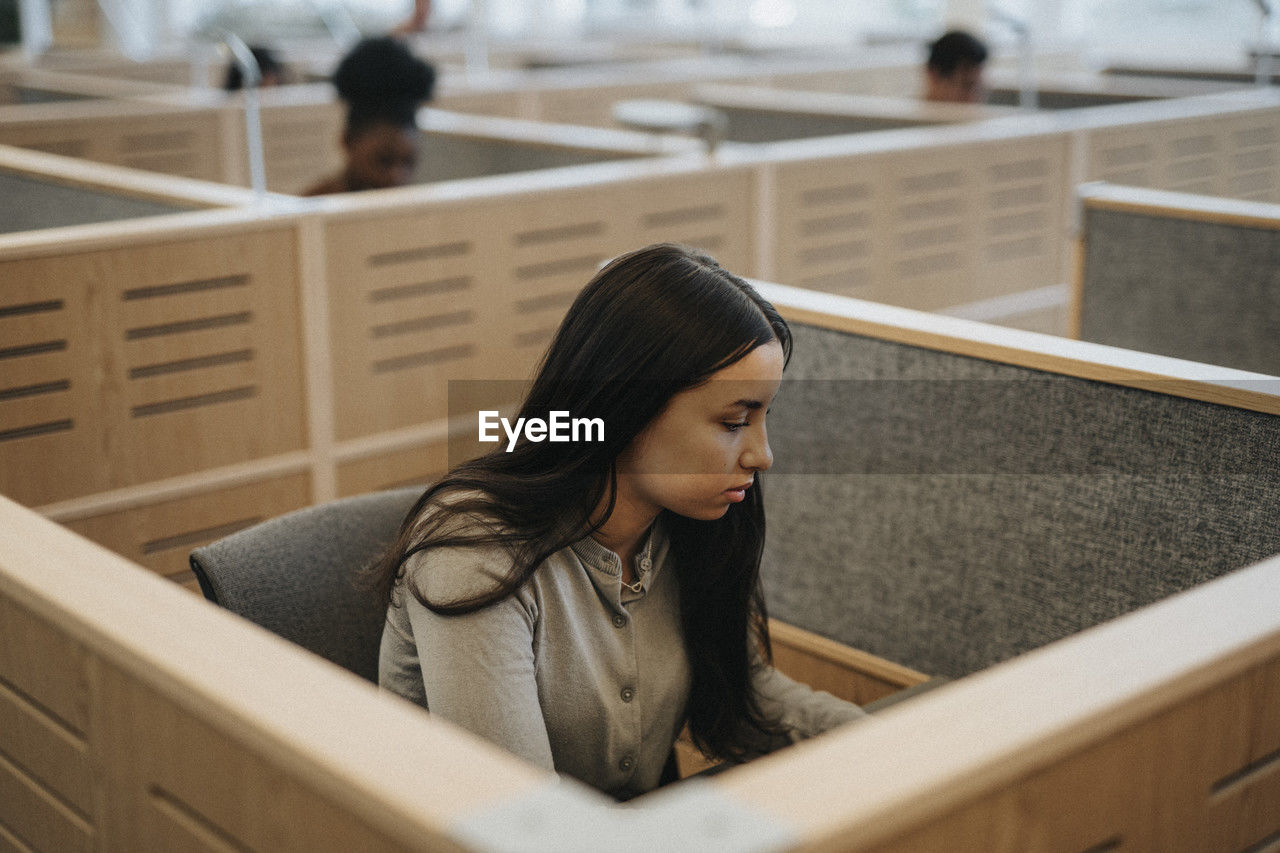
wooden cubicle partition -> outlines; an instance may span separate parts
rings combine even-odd
[[[297,319],[299,290],[295,223],[259,222],[257,217],[231,211],[181,215],[130,239],[87,233],[78,244],[65,231],[43,246],[4,252],[6,371],[25,387],[49,388],[49,393],[17,395],[6,404],[3,493],[35,506],[300,449],[304,440]]]
[[[299,317],[302,294],[298,220],[261,208],[245,210],[254,198],[245,190],[0,147],[0,170],[9,175],[14,204],[39,208],[42,192],[55,194],[64,219],[46,218],[44,229],[0,235],[0,493],[32,506],[39,506],[166,575],[183,575],[190,541],[214,538],[232,522],[272,515],[310,502]],[[257,498],[216,491],[277,476],[290,480],[285,491]],[[150,506],[161,498],[187,499],[186,508]]]
[[[968,126],[894,132],[864,138],[788,143],[715,158],[622,163],[337,199],[321,203],[323,224],[286,226],[263,256],[298,269],[273,279],[303,282],[272,291],[302,307],[307,419],[287,441],[268,436],[283,420],[245,438],[202,442],[190,453],[128,461],[131,452],[90,455],[60,454],[54,471],[13,455],[11,476],[22,481],[20,498],[99,536],[130,529],[116,514],[263,477],[311,475],[299,492],[313,500],[431,477],[447,465],[447,436],[467,424],[449,424],[445,382],[499,362],[513,378],[527,372],[574,293],[603,258],[654,240],[678,239],[707,248],[733,270],[915,306],[949,310],[1058,288],[1065,275],[1066,189],[1089,166],[1080,149],[1096,133],[1184,116],[1201,123],[1217,109],[1232,121],[1265,123],[1278,112],[1275,95],[1244,92],[1133,115],[1091,110],[1083,127],[1064,117],[1001,119]],[[76,417],[33,408],[32,398],[5,402],[32,415],[13,429],[58,423],[113,424],[111,411],[130,412],[162,400],[130,400],[133,389],[174,382],[173,377],[152,376],[111,386],[110,409],[89,398],[76,405]],[[38,243],[39,266],[66,287],[71,270],[130,262],[103,237],[97,248],[60,259],[57,241],[28,236],[5,244],[11,270]],[[183,572],[176,543],[242,519],[213,515],[191,528],[167,531],[142,521],[125,553],[167,572]],[[205,278],[237,277],[238,252],[203,247],[203,232],[190,234],[189,252],[205,254]],[[109,447],[147,447],[146,432],[112,426]],[[223,392],[250,394],[254,384],[237,382],[162,399],[175,402]],[[153,257],[182,257],[175,229]],[[123,227],[129,246],[140,245],[150,226]],[[43,373],[13,388],[72,380]],[[273,337],[261,353],[277,359],[280,345]],[[194,410],[182,416],[213,430]],[[374,292],[408,298],[372,302]],[[232,418],[226,436],[246,426]]]
[[[126,99],[158,94],[172,90],[172,87],[142,82],[104,78],[90,74],[69,73],[22,66],[7,66],[0,63],[0,104],[7,105],[67,102],[76,102],[95,99]]]
[[[1070,139],[1048,119],[1002,120],[962,126],[885,132],[858,138],[802,141],[765,146],[758,156],[770,219],[762,232],[769,276],[805,287],[925,310],[936,310],[1054,283],[1065,271],[1066,206],[1062,197],[1070,179]]]
[[[10,546],[0,552],[0,713],[9,724],[0,728],[0,839],[38,849],[520,850],[673,849],[738,851],[1083,850],[1126,847],[1167,851],[1262,849],[1277,834],[1279,719],[1273,698],[1280,685],[1280,618],[1275,607],[1280,558],[1256,564],[917,697],[874,718],[707,780],[685,783],[620,808],[578,786],[555,781],[288,644],[180,591],[8,501],[0,500],[0,528]],[[912,352],[950,352],[1096,383],[1100,389],[1218,400],[1202,409],[1208,418],[1254,406],[1277,418],[1276,395],[1235,387],[1246,374],[766,286],[765,291],[797,325],[890,342]],[[824,503],[801,524],[822,524],[840,509]]]
[[[212,89],[185,90],[157,87],[148,92],[121,93],[116,100],[95,100],[70,103],[0,107],[0,143],[173,175],[247,186],[250,180],[243,96]],[[260,114],[269,191],[298,192],[341,164],[340,136],[345,113],[327,84],[271,88],[262,92]]]
[[[57,103],[0,107],[0,144],[22,147],[99,162],[218,182],[225,179],[222,112],[213,109],[177,108],[165,104],[100,99],[61,104]]]
[[[272,206],[204,212],[0,238],[6,290],[2,323],[14,331],[5,368],[0,491],[168,576],[187,580],[184,556],[189,547],[298,505],[393,485],[427,481],[448,467],[450,436],[474,430],[474,417],[450,420],[449,380],[525,380],[576,293],[603,260],[628,249],[660,240],[682,240],[716,253],[731,269],[750,268],[752,181],[749,169],[709,169],[696,157],[601,165],[294,204],[301,213],[278,213]],[[474,440],[454,439],[455,454],[477,446]]]
[[[887,71],[880,66],[888,60],[901,60],[902,48],[872,49],[867,55],[802,57],[781,55],[775,56],[725,55],[611,65],[560,68],[524,73],[501,71],[479,78],[444,75],[435,103],[441,108],[469,112],[478,112],[574,125],[617,127],[612,117],[612,104],[618,100],[646,98],[681,100],[690,97],[697,86],[708,83],[737,83],[767,86],[779,80],[864,73],[899,75],[899,65]]]
[[[344,163],[341,142],[346,112],[328,84],[313,84],[309,86],[286,86],[262,91],[260,112],[268,190],[298,195],[324,176],[337,172]],[[227,120],[230,134],[227,182],[245,186],[251,184],[242,95],[223,100],[230,109]]]
[[[448,837],[447,826],[467,810],[539,784],[541,774],[431,720],[404,703],[99,548],[0,497],[5,545],[0,558],[0,844],[7,849],[52,851],[225,850],[458,850],[463,846]]]
[[[757,269],[762,275],[818,290],[1060,334],[1066,333],[1074,186],[1085,179],[1128,174],[1144,185],[1173,190],[1188,176],[1212,173],[1215,194],[1269,194],[1280,180],[1280,97],[1268,92],[1245,91],[1168,101],[992,119],[967,125],[892,131],[862,136],[784,142],[724,151],[722,161],[752,165],[757,169],[760,205]]]
[[[1253,89],[1221,95],[1211,95],[1127,106],[1122,112],[1108,109],[1076,111],[1072,119],[1085,147],[1080,181],[1098,180],[1139,187],[1280,203],[1280,95],[1272,91]]]
[[[330,378],[322,392],[333,402],[333,440],[341,466],[356,457],[373,466],[381,453],[398,454],[417,444],[437,444],[446,438],[442,421],[449,416],[449,380],[526,381],[577,292],[605,260],[624,251],[658,241],[682,241],[714,253],[729,269],[749,270],[752,260],[752,173],[746,168],[706,168],[699,157],[577,167],[552,173],[520,175],[390,191],[377,197],[336,197],[323,200],[325,276],[328,282],[327,314]],[[511,384],[494,389],[499,395],[511,393]]]
[[[1093,183],[1081,192],[1080,232],[1073,296],[1073,334],[1080,339],[1280,376],[1280,205]]]

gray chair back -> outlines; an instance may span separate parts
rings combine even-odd
[[[207,599],[372,681],[377,681],[379,644],[386,613],[373,594],[355,584],[355,573],[380,555],[394,538],[406,514],[424,490],[419,486],[336,500],[271,519],[192,551],[190,564]]]

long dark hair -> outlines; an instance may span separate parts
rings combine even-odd
[[[601,418],[606,426],[604,441],[559,443],[519,441],[511,452],[500,449],[454,468],[417,501],[387,557],[373,571],[379,591],[388,603],[398,581],[433,612],[448,615],[469,613],[506,598],[526,582],[548,557],[599,529],[612,512],[617,495],[617,458],[677,393],[699,385],[761,345],[777,340],[789,358],[792,337],[784,319],[750,285],[723,269],[711,257],[677,244],[657,244],[620,256],[601,269],[576,298],[546,354],[518,416],[548,420],[550,411],[568,411],[576,418]],[[687,716],[694,742],[704,753],[738,759],[779,728],[761,710],[751,680],[755,648],[770,658],[767,617],[758,575],[766,528],[759,478],[756,487],[716,521],[699,521],[663,512],[679,585],[684,641],[693,676]],[[457,601],[433,602],[404,570],[410,556],[437,548],[500,545],[512,556],[509,574],[490,591]]]

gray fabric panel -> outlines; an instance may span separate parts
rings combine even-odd
[[[1091,210],[1086,213],[1085,273],[1082,307],[1082,336],[1085,340],[1280,376],[1280,231],[1162,218],[1108,210]]]
[[[421,134],[418,149],[419,160],[411,182],[422,183],[463,179],[630,159],[638,155],[600,150],[565,148],[552,145],[433,133],[426,131]]]
[[[1119,95],[1094,92],[1080,92],[1041,90],[1036,93],[1038,109],[1050,110],[1075,109],[1145,101],[1155,99],[1148,96]],[[1019,89],[1005,88],[997,88],[989,91],[986,100],[987,104],[1006,106],[1019,106],[1021,93]]]
[[[64,226],[102,222],[180,212],[193,207],[129,197],[83,187],[76,187],[7,172],[0,171],[0,222],[0,233],[10,233]]]
[[[725,140],[747,143],[763,143],[921,126],[926,126],[926,122],[870,116],[829,116],[779,112],[769,110],[742,108],[713,104],[714,108],[726,116],[728,123]]]
[[[763,576],[772,616],[936,676],[961,677],[1280,551],[1280,418],[1165,395],[1071,378],[796,325],[796,352],[769,421],[776,466],[764,477],[769,529]]]
[[[378,655],[386,609],[372,595],[353,584],[356,571],[376,559],[392,541],[408,511],[424,490],[420,487],[411,487],[334,501],[278,517],[193,551],[190,562],[208,599],[376,683]]]

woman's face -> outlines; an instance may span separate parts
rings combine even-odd
[[[730,505],[744,500],[757,472],[768,469],[773,463],[766,431],[766,413],[779,388],[785,359],[781,345],[774,341],[757,347],[741,359],[714,374],[708,382],[675,395],[660,414],[636,438],[618,462],[619,506],[625,503],[638,512],[656,516],[663,508],[692,519],[713,520],[722,517]]]
[[[347,180],[351,189],[358,190],[387,188],[407,185],[411,179],[417,164],[418,151],[417,146],[418,130],[412,127],[402,127],[388,121],[369,126],[344,142],[347,155]]]

